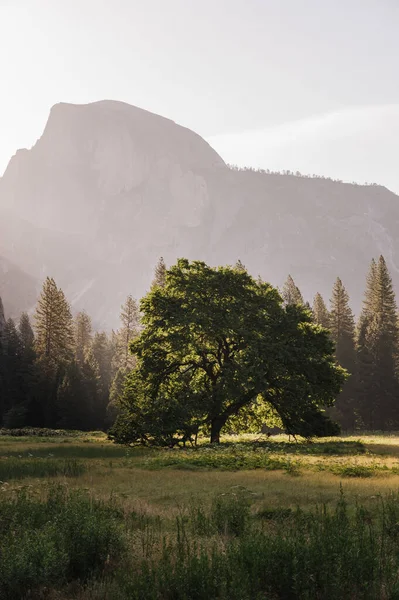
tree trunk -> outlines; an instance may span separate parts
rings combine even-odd
[[[213,419],[211,423],[211,431],[210,442],[219,444],[220,442],[220,433],[221,429],[225,423],[226,419],[225,419],[218,417],[214,419]]]

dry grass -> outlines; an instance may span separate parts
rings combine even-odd
[[[377,494],[399,489],[399,435],[375,435],[346,437],[322,440],[322,444],[338,442],[361,442],[367,451],[363,454],[352,456],[341,455],[303,454],[301,450],[312,451],[312,445],[307,448],[300,447],[293,442],[289,449],[301,463],[296,477],[284,471],[268,471],[263,469],[234,471],[202,470],[195,471],[166,468],[150,471],[143,468],[143,457],[155,454],[145,450],[130,450],[114,445],[103,436],[91,437],[85,436],[84,440],[68,438],[57,439],[11,438],[0,438],[0,460],[6,456],[23,457],[30,456],[32,461],[37,457],[64,460],[69,457],[84,461],[87,469],[82,475],[68,482],[68,486],[88,489],[95,496],[105,498],[113,494],[120,498],[129,510],[133,509],[147,514],[174,517],[194,499],[207,503],[210,498],[241,486],[251,494],[255,508],[262,506],[279,507],[311,507],[318,503],[335,503],[342,482],[347,498],[373,504]],[[344,477],[330,471],[348,466],[353,467],[370,467],[369,477]],[[63,480],[62,476],[46,480],[24,479],[24,485],[32,485],[39,490],[49,480]],[[289,438],[285,436],[276,436],[273,441],[287,444]],[[22,483],[10,480],[5,490]],[[254,437],[240,438],[249,443]],[[184,449],[175,451],[184,454]]]

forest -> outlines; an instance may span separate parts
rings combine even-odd
[[[279,291],[261,280],[252,278],[239,260],[233,267],[213,269],[199,262],[180,261],[168,270],[162,258],[156,266],[151,291],[139,302],[130,295],[121,308],[119,330],[110,332],[93,331],[90,316],[84,312],[73,315],[68,299],[52,278],[46,278],[33,315],[22,314],[17,324],[9,318],[0,329],[0,425],[7,429],[32,427],[111,431],[115,441],[165,444],[192,441],[202,432],[218,442],[220,432],[233,433],[258,432],[265,426],[278,426],[288,433],[307,436],[336,434],[335,422],[344,432],[399,429],[398,321],[395,295],[385,259],[381,256],[371,262],[365,285],[363,308],[356,322],[343,281],[338,278],[333,286],[329,304],[316,292],[312,305],[305,302],[291,275]],[[294,357],[278,342],[281,331],[284,340],[299,347]],[[187,348],[186,359],[179,354],[179,364],[171,365],[170,359],[179,347]],[[176,334],[176,310],[185,326],[185,335]],[[217,340],[226,335],[225,327],[231,332],[229,341],[217,348]],[[212,379],[219,376],[213,369],[218,360],[222,376],[215,387]],[[308,335],[295,341],[296,332],[304,326]],[[175,304],[179,295],[195,308],[188,310],[184,302]],[[202,337],[200,352],[195,337],[200,330]],[[201,367],[194,360],[195,351],[204,363]],[[260,311],[265,309],[269,313],[268,324]],[[259,374],[269,372],[267,385]],[[221,397],[230,399],[220,410]],[[270,383],[272,377],[285,384]],[[220,355],[210,359],[213,350]],[[234,363],[236,369],[226,376]],[[265,344],[266,337],[275,344]],[[276,323],[272,328],[270,314]],[[316,381],[320,374],[324,383]]]

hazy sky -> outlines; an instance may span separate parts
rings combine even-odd
[[[377,181],[399,192],[398,158],[399,150],[399,0],[4,0],[0,0],[0,173],[17,148],[31,146],[41,134],[51,106],[59,101],[81,103],[107,98],[121,100],[168,117],[196,131],[210,141],[226,160],[243,164],[315,172],[350,179]]]

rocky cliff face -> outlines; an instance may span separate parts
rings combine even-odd
[[[154,264],[161,254],[170,263],[180,256],[205,260],[211,264],[234,263],[239,257],[252,273],[280,286],[290,272],[309,300],[317,290],[328,298],[334,278],[340,275],[352,296],[354,308],[358,309],[363,291],[365,273],[371,257],[381,253],[385,255],[395,280],[399,283],[399,244],[396,240],[399,229],[398,197],[382,187],[353,186],[320,179],[311,179],[230,170],[219,155],[198,135],[166,119],[120,102],[104,101],[88,105],[59,104],[53,107],[43,134],[31,150],[19,150],[12,159],[0,183],[0,254],[18,271],[23,291],[19,295],[0,273],[0,293],[12,310],[17,296],[29,309],[33,288],[35,295],[42,279],[48,274],[54,276],[77,309],[87,308],[98,325],[116,326],[119,307],[129,292],[139,297],[148,289]]]

